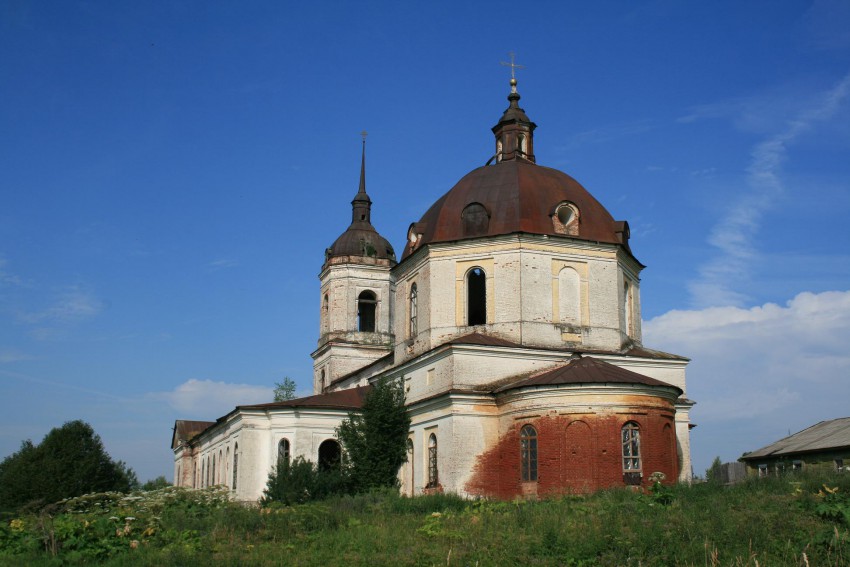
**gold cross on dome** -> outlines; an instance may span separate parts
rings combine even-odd
[[[515,55],[512,51],[508,53],[510,58],[510,62],[500,62],[501,66],[506,66],[511,68],[511,78],[515,80],[515,69],[522,69],[526,67],[523,65],[515,64]]]

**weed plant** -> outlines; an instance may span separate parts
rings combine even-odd
[[[595,566],[775,566],[779,565],[850,566],[850,475],[796,475],[750,480],[727,488],[713,483],[659,487],[646,491],[613,489],[590,495],[568,495],[547,500],[510,502],[463,499],[443,493],[407,499],[387,490],[294,505],[247,506],[227,501],[227,490],[194,490],[171,488],[129,495],[113,493],[90,495],[60,503],[38,513],[24,514],[0,525],[0,565],[261,565],[446,565],[471,566],[536,565]]]

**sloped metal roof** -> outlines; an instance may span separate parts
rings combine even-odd
[[[278,402],[237,406],[237,409],[276,409],[299,408],[314,408],[354,410],[361,409],[367,393],[372,389],[371,385],[353,388]]]
[[[850,416],[826,421],[822,421],[810,427],[750,453],[741,458],[745,460],[750,460],[767,457],[786,456],[801,453],[830,450],[845,447],[850,447]]]
[[[681,389],[665,382],[631,371],[589,356],[586,356],[572,360],[567,364],[557,368],[532,375],[516,382],[511,383],[495,389],[494,393],[533,386],[543,386],[565,384],[637,384],[649,386],[660,386],[670,388],[682,393]]]
[[[177,447],[180,444],[188,441],[217,422],[184,420],[176,420],[172,438],[172,449]]]

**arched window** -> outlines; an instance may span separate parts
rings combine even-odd
[[[321,316],[322,330],[327,331],[329,327],[329,298],[328,294],[324,294],[322,304],[322,311]]]
[[[502,161],[503,145],[501,140],[497,140],[496,153],[496,159],[497,163],[501,161]]]
[[[288,464],[290,461],[290,443],[287,438],[282,438],[279,443],[278,448],[278,467],[282,466],[283,463]]]
[[[436,436],[433,432],[429,437],[428,446],[428,482],[427,487],[432,488],[437,487],[439,482],[438,475],[438,461],[437,440]]]
[[[319,445],[318,458],[318,465],[320,470],[330,470],[339,468],[341,464],[341,448],[338,442],[332,439],[328,439]]]
[[[521,473],[521,481],[537,481],[537,433],[534,427],[530,425],[526,425],[521,428],[520,439]]]
[[[577,271],[570,267],[565,267],[559,273],[558,279],[559,297],[559,314],[560,322],[573,325],[577,325],[581,323],[580,316],[580,277]]]
[[[206,469],[205,486],[207,487],[211,485],[211,473],[210,460],[210,456],[208,455],[206,462]]]
[[[470,270],[467,276],[467,323],[469,326],[486,324],[486,276],[483,270],[479,268],[475,268]]]
[[[234,444],[233,461],[233,469],[232,486],[233,490],[237,490],[238,466],[238,443]]]
[[[415,337],[418,331],[418,297],[417,284],[413,283],[410,290],[409,303],[410,316],[409,320],[410,334],[411,338]]]
[[[216,464],[215,455],[213,452],[212,459],[211,469],[210,476],[210,484],[214,486],[216,483]]]
[[[627,473],[641,472],[640,445],[640,431],[637,423],[630,421],[623,425],[622,430],[622,442],[623,470]]]
[[[523,157],[527,152],[527,148],[526,139],[524,135],[519,135],[517,139],[517,149]]]
[[[181,465],[178,465],[177,470],[177,472],[174,484],[176,486],[182,486],[182,469]]]
[[[320,387],[323,389],[325,386],[326,374],[325,369],[321,369],[320,380]]]
[[[357,311],[358,321],[358,331],[363,332],[375,332],[376,296],[374,292],[366,290],[360,293],[358,297]]]
[[[218,467],[219,465],[218,475],[215,480],[215,485],[221,484],[221,478],[224,473],[224,463],[222,459],[222,452],[220,449],[218,456]]]
[[[205,486],[204,485],[205,475],[206,466],[205,468],[205,462],[202,458],[201,465],[201,472],[200,479],[201,487]]]
[[[225,454],[225,457],[223,463],[223,471],[221,484],[227,487],[228,481],[231,462],[230,455],[230,447],[227,447]]]
[[[487,235],[489,228],[489,221],[490,215],[483,205],[479,203],[471,203],[464,208],[461,215],[463,231],[463,235],[468,237],[472,236]]]

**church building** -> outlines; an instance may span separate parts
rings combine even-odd
[[[663,473],[667,483],[690,480],[689,412],[694,403],[686,397],[685,369],[689,359],[643,347],[641,332],[640,272],[644,268],[629,246],[629,223],[617,220],[577,181],[565,173],[535,163],[534,124],[520,106],[516,80],[512,78],[507,108],[493,128],[494,155],[486,165],[472,170],[410,225],[401,257],[371,223],[372,202],[365,184],[365,140],[359,188],[352,202],[352,222],[325,252],[320,275],[318,344],[314,353],[314,395],[282,402],[239,406],[214,422],[176,421],[173,438],[175,485],[194,487],[226,485],[236,500],[257,501],[277,460],[301,457],[329,468],[344,458],[334,430],[349,413],[360,408],[371,383],[381,378],[404,381],[411,423],[407,445],[407,462],[399,472],[402,493],[412,495],[444,490],[469,497],[532,498],[628,485],[647,486],[653,473]]]

